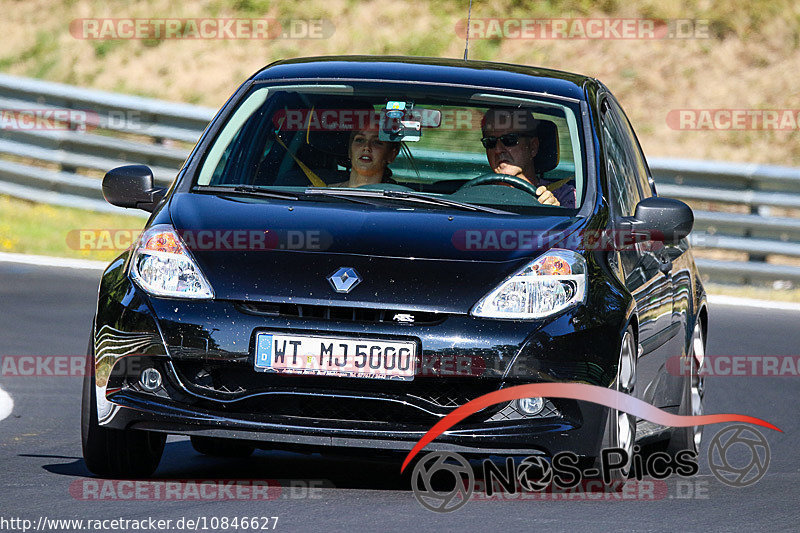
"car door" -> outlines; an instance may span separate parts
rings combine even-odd
[[[685,337],[682,333],[688,331],[687,321],[691,310],[691,267],[692,261],[687,238],[675,244],[654,243],[650,245],[655,257],[665,269],[669,268],[671,308],[672,307],[670,326],[665,335],[663,349],[667,358],[679,357],[683,353]],[[629,140],[634,166],[644,198],[657,195],[656,187],[637,137],[624,111],[612,99],[612,103],[623,130]],[[662,368],[659,379],[664,385],[664,406],[676,407],[680,404],[683,390],[683,381],[680,375]],[[675,368],[668,364],[666,368]]]
[[[671,351],[668,346],[672,329],[672,291],[671,274],[661,269],[663,248],[646,241],[619,251],[617,256],[625,284],[636,301],[639,324],[639,341],[642,351],[637,364],[637,385],[636,396],[660,407],[672,406],[669,381],[666,375],[666,364]],[[634,156],[632,140],[624,128],[618,105],[608,97],[602,103],[601,126],[612,216],[614,220],[633,215],[637,204],[645,194],[652,195],[652,190],[643,191]]]

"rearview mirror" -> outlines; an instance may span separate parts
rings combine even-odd
[[[103,197],[112,205],[128,208],[137,208],[152,212],[166,192],[166,188],[153,186],[153,173],[149,167],[142,165],[127,165],[110,170],[103,178],[102,187]]]
[[[634,216],[622,218],[621,230],[629,232],[639,240],[659,241],[668,244],[676,244],[683,238],[689,235],[693,228],[694,218],[691,208],[685,203],[675,199],[658,197],[652,197],[641,200],[636,206]]]

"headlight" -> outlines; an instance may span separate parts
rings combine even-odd
[[[143,232],[133,252],[130,271],[132,279],[145,291],[153,295],[180,298],[209,299],[214,297],[212,288],[189,253],[187,248],[175,230],[170,225],[156,225]]]
[[[586,290],[586,262],[582,256],[574,251],[554,249],[547,252],[507,279],[475,305],[470,314],[477,317],[520,319],[529,319],[545,317],[584,301]]]

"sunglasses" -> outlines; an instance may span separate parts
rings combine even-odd
[[[520,137],[531,137],[531,135],[514,133],[509,133],[498,137],[492,136],[482,137],[481,142],[486,149],[490,149],[495,147],[498,140],[502,141],[503,145],[507,147],[512,147],[518,144]]]

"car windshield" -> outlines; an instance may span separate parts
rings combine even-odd
[[[414,209],[466,209],[494,213],[574,215],[584,199],[586,186],[579,102],[564,99],[510,96],[501,92],[410,83],[360,82],[347,84],[255,85],[229,116],[206,153],[195,180],[195,190],[227,191],[258,196],[261,191],[266,201],[288,197],[301,201],[352,202],[395,206],[399,201]]]

